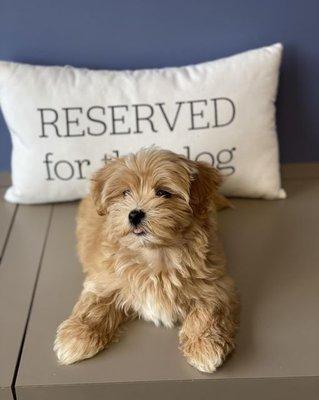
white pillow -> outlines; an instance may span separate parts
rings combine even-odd
[[[140,148],[155,144],[197,160],[205,160],[213,164],[226,177],[221,191],[228,196],[262,197],[268,199],[285,198],[285,191],[281,189],[275,117],[275,103],[282,49],[282,44],[276,44],[223,59],[185,67],[130,71],[97,71],[67,67],[34,66],[8,62],[0,62],[0,104],[12,137],[13,146],[12,161],[12,185],[5,194],[7,201],[22,203],[38,203],[71,200],[83,197],[88,191],[88,178],[107,158],[136,151]]]

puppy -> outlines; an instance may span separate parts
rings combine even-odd
[[[180,348],[189,363],[201,371],[213,372],[233,349],[237,322],[238,301],[232,279],[227,275],[224,256],[217,235],[216,210],[228,205],[227,200],[216,192],[222,180],[217,171],[206,163],[190,161],[170,151],[151,148],[126,157],[115,159],[95,173],[92,180],[91,194],[80,203],[77,230],[79,257],[87,275],[82,293],[71,314],[58,328],[54,348],[60,364],[70,364],[93,356],[104,348],[117,336],[120,325],[127,320],[138,317],[167,327],[180,326],[179,336]]]

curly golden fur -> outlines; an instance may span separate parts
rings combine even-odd
[[[189,363],[201,371],[213,372],[233,349],[236,329],[238,324],[237,317],[238,300],[232,279],[227,274],[225,267],[225,258],[217,235],[216,210],[228,206],[228,201],[217,192],[221,179],[217,171],[207,164],[192,161],[171,152],[152,148],[140,151],[134,155],[115,159],[95,173],[92,180],[91,195],[82,201],[79,208],[77,232],[79,256],[87,275],[82,293],[70,317],[59,326],[54,348],[61,364],[69,364],[92,356],[106,347],[116,336],[120,325],[129,319],[139,317],[169,327],[180,325],[179,337],[181,350]]]

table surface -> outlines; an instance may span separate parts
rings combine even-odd
[[[188,365],[178,350],[177,329],[157,328],[150,323],[137,321],[127,324],[119,342],[93,358],[72,366],[59,366],[52,349],[56,328],[61,321],[68,316],[80,292],[83,278],[75,247],[75,219],[77,203],[29,206],[8,204],[2,198],[6,187],[9,183],[6,175],[0,175],[0,319],[1,323],[0,358],[0,387],[9,388],[12,383],[18,388],[41,386],[177,381],[190,382],[209,380],[319,377],[319,321],[318,317],[319,289],[319,166],[300,166],[285,167],[283,185],[289,195],[286,200],[273,201],[234,199],[235,209],[222,211],[219,216],[220,229],[228,259],[229,271],[236,281],[241,297],[241,322],[236,351],[214,375],[200,373]]]

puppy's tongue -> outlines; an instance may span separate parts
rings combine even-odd
[[[145,231],[141,228],[136,228],[132,231],[136,234],[140,234],[144,232]]]

